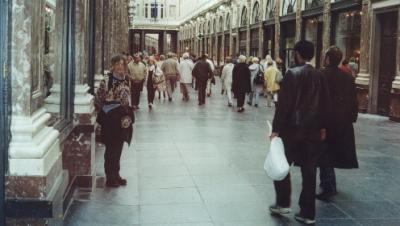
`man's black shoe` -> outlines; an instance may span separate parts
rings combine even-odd
[[[108,179],[106,182],[106,186],[108,187],[112,187],[116,188],[120,186],[120,184],[117,180],[113,179]]]
[[[337,195],[337,191],[333,191],[325,192],[326,191],[322,192],[321,193],[316,195],[316,198],[323,201],[329,201],[330,199],[331,198],[336,195]]]
[[[120,177],[119,176],[118,181],[119,185],[122,185],[123,186],[127,185],[127,180]]]
[[[295,214],[295,219],[301,223],[308,225],[316,224],[314,223],[316,222],[315,219],[311,219],[303,216],[299,213],[297,214]]]

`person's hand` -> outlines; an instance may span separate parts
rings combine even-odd
[[[324,141],[326,138],[326,129],[321,129],[320,132],[320,136],[322,141]]]
[[[274,137],[279,137],[279,133],[273,132],[272,132],[270,136],[271,141]]]

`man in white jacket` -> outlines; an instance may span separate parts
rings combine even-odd
[[[194,67],[194,66],[193,62],[189,59],[189,53],[184,53],[183,55],[183,59],[179,65],[180,79],[180,86],[181,92],[183,96],[182,100],[184,101],[188,101],[189,99],[189,88],[191,87],[192,79],[192,71]]]
[[[226,57],[226,63],[223,68],[221,76],[222,85],[224,89],[227,93],[228,101],[228,106],[231,107],[232,105],[232,74],[234,66],[231,57]]]

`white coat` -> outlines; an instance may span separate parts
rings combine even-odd
[[[189,59],[188,59],[181,61],[178,68],[180,73],[180,82],[183,83],[192,83],[192,71],[194,67],[194,66],[193,62]]]
[[[223,68],[221,76],[221,80],[223,81],[224,89],[224,90],[231,91],[232,85],[232,74],[234,66],[234,64],[232,63],[227,63]]]

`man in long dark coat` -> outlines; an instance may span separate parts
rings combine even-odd
[[[325,143],[326,149],[325,153],[321,157],[320,177],[322,192],[317,195],[317,199],[326,200],[337,194],[336,185],[336,180],[334,168],[342,168],[347,169],[354,168],[358,168],[358,163],[356,155],[355,140],[353,124],[357,120],[358,108],[354,78],[350,75],[342,71],[338,66],[342,58],[342,53],[339,48],[332,46],[327,51],[325,55],[325,68],[321,71],[327,82],[331,107],[327,128],[327,138]]]
[[[242,55],[238,58],[239,62],[234,66],[232,74],[233,81],[232,79],[232,89],[234,94],[237,99],[237,102],[238,112],[242,112],[245,110],[243,106],[244,106],[245,98],[247,92],[248,94],[251,90],[251,73],[248,66],[245,62],[246,62],[246,57]]]
[[[196,87],[198,90],[198,104],[201,105],[205,104],[205,100],[207,84],[207,81],[212,78],[212,71],[210,66],[208,62],[207,61],[207,55],[203,55],[199,61],[197,61],[193,69],[192,74],[196,81]]]
[[[294,164],[301,167],[302,181],[302,189],[299,201],[300,209],[300,213],[295,215],[295,219],[305,224],[315,224],[315,218],[316,167],[321,151],[321,145],[326,135],[326,123],[328,110],[326,105],[327,101],[325,82],[320,72],[309,63],[314,56],[314,46],[311,42],[305,41],[300,41],[294,46],[296,67],[289,69],[286,73],[281,83],[278,101],[273,122],[273,132],[270,138],[281,137],[284,144],[286,157],[289,164]],[[291,194],[291,190],[290,173],[281,181],[274,181],[276,196],[276,201],[275,205],[270,206],[271,213],[282,215],[290,212]]]

